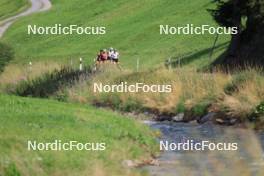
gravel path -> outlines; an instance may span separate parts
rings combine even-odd
[[[50,1],[48,0],[30,0],[32,5],[31,6],[31,7],[26,10],[25,11],[18,14],[14,16],[8,18],[0,22],[0,38],[2,37],[5,32],[12,24],[14,22],[21,17],[29,15],[33,13],[49,10],[51,7],[52,6]]]

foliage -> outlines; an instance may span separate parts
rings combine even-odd
[[[175,109],[176,113],[184,113],[186,110],[184,103],[184,100],[180,100],[176,107],[176,111]]]
[[[237,18],[239,19],[240,27],[242,26],[243,19],[247,19],[246,20],[245,30],[254,29],[254,30],[250,30],[250,32],[254,32],[254,31],[258,27],[264,24],[263,20],[264,18],[264,1],[262,0],[214,0],[215,3],[216,1],[217,7],[215,10],[210,10],[214,18],[220,25],[228,27],[237,26]]]
[[[262,102],[258,105],[256,107],[254,110],[254,111],[249,118],[249,120],[254,121],[258,121],[262,120],[263,122],[264,118],[264,101]]]
[[[0,44],[0,72],[2,72],[5,66],[5,64],[6,66],[8,62],[13,59],[14,55],[14,52],[12,48],[8,45],[1,43]]]
[[[91,74],[91,72],[90,68],[86,68],[86,69],[82,71],[71,69],[73,68],[66,67],[59,70],[54,70],[56,71],[46,73],[32,80],[28,80],[22,81],[16,85],[15,90],[10,89],[10,93],[14,93],[17,95],[23,96],[42,97],[47,97],[53,94],[60,89],[60,87],[66,86],[70,86],[71,85],[80,78],[81,75],[87,75]],[[63,98],[64,99],[62,95],[62,97],[58,96],[59,99]]]
[[[193,115],[197,116],[198,117],[202,117],[200,116],[206,115],[208,108],[211,102],[203,101],[202,101],[198,103],[192,108],[191,112],[192,110]]]
[[[6,176],[21,176],[21,175],[16,166],[14,163],[10,163],[6,169],[5,168],[5,172]]]
[[[254,66],[264,66],[264,52],[263,48],[264,40],[263,34],[264,22],[264,0],[213,0],[217,5],[217,9],[209,10],[217,23],[225,27],[232,27],[237,29],[237,33],[232,33],[231,37],[231,41],[229,46],[225,53],[213,62],[213,65],[223,65],[228,68],[232,69],[240,66],[245,68],[247,65]]]
[[[256,108],[256,109],[255,113],[260,115],[264,115],[264,102],[261,102]]]
[[[240,72],[236,72],[238,73],[233,74],[232,79],[231,81],[227,83],[224,89],[226,94],[229,94],[230,95],[234,93],[239,91],[239,87],[240,87],[247,83],[248,80],[254,79],[254,77],[256,74],[256,73],[249,71],[245,70],[247,71]]]

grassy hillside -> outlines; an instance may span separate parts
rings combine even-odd
[[[100,48],[106,48],[111,46],[119,49],[122,57],[122,62],[126,67],[135,68],[136,58],[140,58],[140,66],[145,68],[155,65],[163,64],[165,59],[169,57],[177,57],[187,53],[190,54],[186,63],[195,66],[202,66],[211,62],[208,58],[209,52],[214,40],[215,36],[211,35],[163,35],[159,35],[159,24],[167,24],[172,26],[179,25],[184,25],[190,23],[196,25],[204,25],[202,24],[216,25],[209,13],[205,10],[212,6],[211,0],[198,0],[194,1],[190,0],[185,1],[177,0],[167,0],[169,1],[155,0],[146,1],[138,0],[134,1],[126,0],[106,1],[108,0],[80,0],[76,1],[58,0],[52,0],[53,8],[48,12],[33,15],[22,19],[14,24],[1,40],[11,44],[14,48],[16,52],[16,58],[15,62],[19,63],[31,60],[56,60],[69,62],[69,58],[77,58],[82,55],[86,63],[90,63]],[[60,35],[56,36],[52,35],[27,35],[27,24],[34,24],[42,26],[51,26],[55,24],[61,24],[66,26],[72,24],[77,24],[81,26],[107,26],[107,34],[102,36],[76,35]],[[217,43],[218,47],[217,52],[215,56],[221,52],[225,46],[225,42],[229,40],[229,36],[222,35]]]
[[[30,4],[28,0],[11,0],[13,1],[7,0],[0,0],[0,20],[4,19],[10,16],[22,11],[26,9]]]
[[[121,163],[126,159],[147,159],[154,150],[154,142],[152,132],[146,127],[131,120],[111,112],[100,110],[87,106],[76,105],[56,102],[56,101],[14,97],[0,94],[0,119],[1,123],[0,128],[0,175],[10,176],[17,175],[131,175],[135,173],[124,168]],[[27,151],[27,140],[35,140],[39,142],[54,142],[54,140],[60,140],[63,142],[68,142],[72,140],[83,143],[92,142],[106,142],[106,151],[100,151]]]

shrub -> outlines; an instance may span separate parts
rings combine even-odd
[[[176,107],[176,111],[175,109],[176,113],[182,113],[186,111],[185,105],[183,100],[180,100]]]
[[[252,114],[249,119],[252,121],[256,121],[263,120],[259,118],[264,117],[264,101],[262,102],[257,106]]]
[[[59,70],[54,70],[56,71],[46,73],[32,80],[24,80],[19,83],[16,87],[15,91],[9,93],[14,93],[14,94],[22,96],[43,97],[48,97],[48,96],[53,94],[59,90],[60,90],[60,88],[64,86],[68,86],[74,84],[75,81],[79,79],[81,75],[88,74],[92,73],[91,72],[90,68],[87,68],[83,71],[75,70],[71,68],[66,67]]]
[[[68,96],[67,92],[63,89],[61,90],[59,90],[54,97],[55,99],[59,101],[66,102],[68,98]]]
[[[110,98],[109,98],[111,102],[111,106],[112,106],[117,109],[120,108],[121,102],[122,104],[120,97],[116,94],[110,95]]]
[[[256,108],[256,109],[255,113],[260,115],[264,115],[264,101],[260,103]]]
[[[13,49],[9,46],[5,44],[1,43],[0,44],[0,72],[2,72],[5,66],[5,64],[6,66],[8,62],[14,58],[14,53]]]
[[[5,170],[5,175],[8,176],[21,176],[21,175],[16,166],[14,163],[10,163],[12,164],[9,164],[7,168]]]
[[[235,92],[238,92],[240,87],[244,84],[249,80],[251,80],[256,76],[256,72],[253,70],[249,70],[251,69],[241,72],[237,73],[238,74],[233,75],[231,82],[227,83],[225,87],[224,88],[225,93],[229,95],[230,95]]]
[[[204,102],[201,102],[195,105],[192,109],[193,114],[196,116],[202,116],[206,114],[207,112],[207,110],[210,104],[206,101],[202,101]]]
[[[123,103],[120,107],[120,110],[127,112],[134,112],[132,111],[140,112],[142,108],[142,103],[139,101],[133,98],[130,98],[130,97],[124,102]]]

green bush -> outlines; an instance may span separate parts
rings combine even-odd
[[[5,44],[1,43],[0,44],[0,72],[2,72],[5,66],[5,64],[6,66],[8,62],[14,58],[14,53],[13,49],[9,46]]]
[[[260,103],[256,108],[256,109],[255,113],[259,114],[264,115],[264,101]]]
[[[255,129],[258,130],[262,130],[263,132],[264,126],[264,101],[262,102],[255,108],[253,113],[249,116],[249,121],[252,122],[253,122],[254,126]]]
[[[55,99],[62,102],[66,102],[68,100],[68,96],[67,92],[63,89],[61,90],[59,90],[54,97]]]
[[[75,70],[71,68],[65,67],[60,70],[56,70],[50,73],[46,73],[35,79],[31,80],[26,80],[22,81],[16,86],[15,90],[9,90],[12,91],[8,93],[13,93],[20,96],[24,96],[41,97],[43,98],[48,97],[58,91],[61,87],[74,85],[73,84],[83,75],[87,75],[91,74],[91,69],[86,67],[84,71]],[[63,94],[61,98],[62,101],[65,98]]]
[[[256,75],[255,73],[250,71],[249,69],[248,71],[240,72],[234,75],[233,74],[233,79],[225,86],[224,90],[226,94],[230,95],[235,92],[238,92],[239,91],[239,87],[244,84],[247,80],[249,80],[253,79]]]
[[[138,101],[137,100],[132,98],[128,98],[127,100],[120,105],[120,110],[127,112],[134,112],[132,111],[140,112],[142,109],[142,103]]]
[[[261,117],[264,117],[264,101],[262,102],[256,107],[251,115],[250,114],[249,120],[252,121],[257,121],[264,120],[264,119],[261,119]]]
[[[119,109],[122,102],[118,94],[112,94],[111,96],[110,94],[109,101],[111,102],[111,106],[116,109]]]
[[[176,114],[179,113],[184,113],[186,110],[185,105],[183,100],[179,101],[179,102],[176,107],[175,112],[176,110]]]
[[[18,171],[15,164],[11,163],[12,164],[9,164],[7,168],[5,170],[5,176],[21,176],[20,172]]]
[[[211,103],[207,101],[203,101],[195,105],[192,109],[192,111],[193,115],[198,116],[202,116],[206,114],[207,114],[207,110],[210,104]]]

